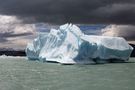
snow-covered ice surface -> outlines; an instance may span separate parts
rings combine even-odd
[[[70,24],[67,24],[60,26],[58,30],[52,29],[51,29],[50,33],[46,34],[43,33],[39,35],[36,39],[34,39],[32,43],[28,43],[26,50],[27,57],[32,60],[47,61],[52,62],[56,62],[64,64],[83,64],[100,63],[110,62],[110,59],[115,60],[115,61],[120,60],[124,61],[128,60],[133,49],[122,37],[116,37],[100,36],[86,35],[83,33],[81,31],[76,25]]]

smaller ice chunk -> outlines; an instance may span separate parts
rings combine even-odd
[[[128,60],[133,49],[123,38],[119,37],[100,36],[86,35],[75,25],[71,24],[67,24],[60,26],[61,27],[57,30],[55,29],[51,29],[49,34],[39,34],[39,35],[35,40],[34,38],[33,42],[28,44],[26,48],[26,54],[29,59],[35,60],[57,62],[64,64],[88,64],[98,62],[103,63],[108,62],[111,60],[109,59],[116,60],[121,60],[125,61]]]

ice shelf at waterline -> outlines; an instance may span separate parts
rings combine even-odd
[[[115,60],[121,60],[126,61],[128,60],[133,49],[122,37],[115,37],[103,36],[85,35],[76,25],[71,24],[67,24],[60,26],[58,30],[54,29],[51,29],[49,34],[39,34],[39,36],[35,39],[34,39],[32,43],[28,43],[27,47],[26,48],[26,54],[28,58],[29,59],[34,60],[45,61],[56,62],[64,64],[86,64],[98,62],[108,62],[110,59]]]

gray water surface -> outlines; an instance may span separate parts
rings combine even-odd
[[[17,58],[9,57],[0,57],[0,90],[135,90],[135,58],[131,58],[128,63],[113,63],[109,64],[91,65],[61,65],[57,63],[44,63],[36,61],[28,61],[27,58],[23,57],[22,58],[16,57]]]

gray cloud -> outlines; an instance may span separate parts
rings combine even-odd
[[[0,0],[0,14],[13,15],[15,15],[19,17],[17,18],[23,19],[25,23],[37,22],[41,22],[60,23],[64,23],[68,22],[77,23],[97,23],[122,24],[135,24],[135,0],[56,0],[58,1],[54,0]],[[30,19],[25,19],[28,17]]]

